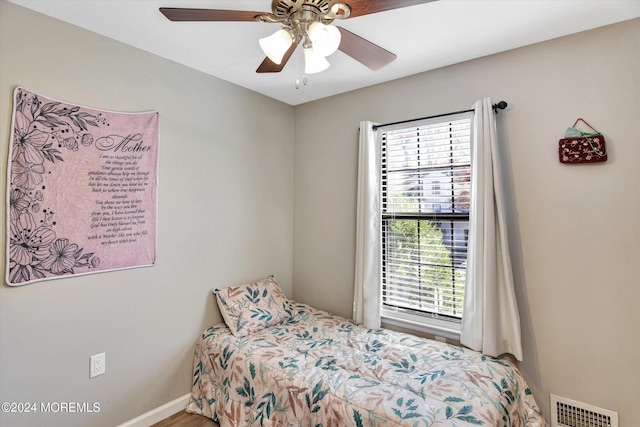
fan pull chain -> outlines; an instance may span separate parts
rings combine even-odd
[[[298,77],[299,75],[299,54],[300,53],[296,52],[296,78],[295,85],[296,89],[299,89],[300,85],[300,82]]]
[[[300,53],[296,52],[296,73],[295,88],[298,89],[300,88],[300,80],[299,75],[300,77],[299,64],[299,54]],[[302,81],[304,86],[305,85],[306,86],[308,82],[308,78],[307,74],[303,74],[302,77]]]

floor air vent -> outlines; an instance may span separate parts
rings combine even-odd
[[[551,395],[551,408],[552,412],[551,427],[619,427],[618,422],[618,413],[605,409],[553,395]]]

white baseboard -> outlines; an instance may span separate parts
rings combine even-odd
[[[122,424],[117,427],[148,427],[160,421],[185,409],[188,404],[191,395],[190,393],[177,398],[172,401],[165,404]]]

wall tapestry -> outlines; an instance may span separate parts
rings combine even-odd
[[[122,113],[98,110],[52,99],[19,87],[14,93],[7,185],[7,250],[6,283],[15,286],[51,279],[129,268],[154,265],[156,257],[157,183],[158,149],[158,112]]]

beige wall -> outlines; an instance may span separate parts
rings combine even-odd
[[[157,266],[43,282],[16,288],[0,286],[0,402],[100,402],[98,414],[0,414],[0,426],[29,427],[38,425],[102,427],[117,425],[190,392],[194,342],[205,327],[220,320],[211,291],[214,287],[238,284],[274,273],[287,294],[292,296],[292,246],[293,108],[245,89],[0,0],[0,188],[6,187],[6,171],[13,87],[20,85],[48,96],[83,105],[119,111],[160,111],[159,225]],[[89,380],[89,355],[106,351],[106,375]],[[3,231],[1,274],[4,279],[5,235]],[[6,224],[4,196],[0,223]]]
[[[295,112],[294,209],[294,298],[343,315],[351,316],[353,294],[357,149],[357,131],[360,120],[388,122],[469,108],[475,100],[489,96],[495,101],[507,100],[511,110],[499,114],[499,126],[506,163],[510,206],[509,225],[526,360],[520,365],[540,404],[548,414],[550,393],[619,411],[621,427],[640,426],[640,280],[637,273],[640,262],[640,127],[640,19],[626,22],[468,62],[296,107]],[[605,134],[609,147],[609,162],[600,165],[566,166],[558,163],[557,144],[564,131],[580,116]]]

